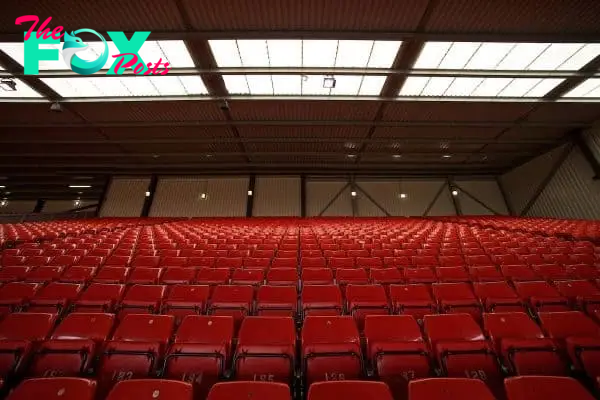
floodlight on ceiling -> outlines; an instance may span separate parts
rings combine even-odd
[[[151,193],[150,191],[146,191],[145,193],[145,197],[150,197]]]
[[[200,195],[200,199],[202,200],[206,200],[207,198],[207,194],[205,193],[201,193]]]
[[[1,185],[0,184],[0,189],[5,189],[6,187],[7,186]]]
[[[6,207],[8,204],[8,200],[6,199],[4,199],[0,201],[0,206],[2,207]]]
[[[352,197],[356,197],[357,196],[357,192],[355,191],[351,191],[351,195]]]
[[[91,188],[91,185],[69,185],[69,188]]]
[[[248,190],[247,194],[249,195],[247,196],[253,196],[253,191],[252,190]]]
[[[352,159],[356,157],[356,154],[347,154],[347,158]]]
[[[453,196],[458,196],[459,193],[458,190],[454,189],[454,191],[453,189],[451,193],[452,195]]]
[[[392,157],[395,159],[401,159],[402,157],[402,155],[400,154],[394,154]]]
[[[442,157],[444,159],[448,159],[452,158],[452,155],[450,154],[443,154]]]
[[[323,88],[330,89],[332,89],[336,87],[336,79],[331,75],[327,76],[325,76],[323,80]]]
[[[16,83],[14,79],[8,78],[2,78],[0,81],[0,88],[4,91],[15,91],[17,90]]]
[[[399,197],[402,199],[406,199],[407,198],[407,194],[405,193],[400,193]]]
[[[78,200],[75,200],[73,204],[74,204],[75,207],[79,207],[81,204],[81,200],[77,199]]]

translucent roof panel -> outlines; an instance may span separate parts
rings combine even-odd
[[[173,41],[146,41],[139,51],[140,57],[147,63],[155,63],[162,59],[162,64],[166,61],[170,63],[170,68],[193,68],[194,64],[184,42],[175,40]],[[22,65],[24,65],[24,44],[16,42],[14,43],[0,43],[0,50],[6,52],[9,56]],[[102,42],[87,42],[88,48],[76,54],[81,58],[89,61],[97,59],[102,52],[104,47]],[[61,54],[59,54],[59,60],[51,61],[43,60],[39,62],[39,70],[67,70],[71,68],[63,61]],[[109,69],[115,60],[112,56],[121,53],[112,41],[107,43],[109,48],[109,57],[103,69]],[[40,48],[47,48],[62,49],[63,43],[58,44],[46,45],[40,45]],[[164,63],[159,68],[164,67]]]
[[[570,98],[600,98],[600,78],[593,78],[586,80],[576,87],[563,96],[565,97]]]
[[[323,75],[222,75],[229,93],[234,95],[238,94],[249,95],[294,95],[327,96],[331,95],[346,96],[375,96],[379,95],[385,81],[386,76],[340,75],[335,76],[335,87],[331,88],[325,86],[325,79],[330,77]]]
[[[0,99],[6,99],[29,98],[40,98],[44,96],[37,92],[24,82],[22,80],[15,78],[11,78],[16,85],[16,90],[5,90],[7,89],[4,85],[0,85]],[[2,77],[2,79],[10,79],[7,77]]]
[[[126,97],[149,96],[179,96],[208,94],[200,76],[166,76],[135,76],[117,77],[101,76],[70,78],[43,78],[41,80],[62,96],[67,98],[80,97]]]
[[[276,40],[209,40],[211,48],[219,67],[290,67],[305,68],[316,67],[331,68],[335,67],[344,68],[390,68],[400,47],[400,41],[344,40]]]
[[[578,70],[600,54],[600,44],[596,43],[589,44],[581,43],[506,43],[484,42],[427,42],[414,65],[415,69],[457,69],[480,70],[526,70],[563,71]]]
[[[519,97],[538,98],[542,97],[563,81],[563,79],[515,78],[489,78],[455,77],[408,77],[399,94],[401,96],[423,96],[446,97]]]

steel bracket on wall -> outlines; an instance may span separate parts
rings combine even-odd
[[[490,206],[489,206],[484,202],[482,201],[458,184],[457,182],[453,181],[452,184],[455,187],[460,190],[460,193],[463,193],[477,203],[489,211],[496,215],[501,215],[503,214],[499,212]]]
[[[351,184],[350,182],[347,182],[335,195],[325,206],[320,212],[318,215],[319,217],[323,215],[331,206],[343,193]]]
[[[425,210],[422,215],[422,217],[427,217],[429,213],[447,186],[447,182],[443,182],[433,198]]]
[[[455,211],[456,215],[458,216],[463,215],[462,210],[462,209],[458,196],[453,195],[452,193],[453,187],[456,187],[455,183],[449,178],[446,181],[446,185],[450,194]]]

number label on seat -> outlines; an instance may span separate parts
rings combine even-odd
[[[202,382],[203,374],[202,372],[198,373],[184,373],[182,376],[182,380],[186,382],[194,384],[194,383],[199,384],[203,383]]]
[[[271,374],[254,374],[254,381],[270,382],[274,382],[275,380],[275,375]]]
[[[331,372],[325,374],[325,380],[328,381],[340,381],[345,380],[345,376],[343,373]]]
[[[129,380],[133,378],[133,371],[115,371],[113,374],[113,381]]]
[[[484,370],[464,370],[465,374],[467,378],[478,379],[483,381],[487,381],[487,376]]]

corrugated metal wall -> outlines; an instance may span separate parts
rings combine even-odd
[[[555,163],[562,155],[565,150],[565,144],[532,160],[512,170],[500,177],[509,202],[515,214],[519,215],[536,192],[542,182],[548,175]]]
[[[593,180],[594,172],[582,153],[579,147],[575,146],[549,183],[533,205],[527,215],[532,216],[564,218],[600,219],[600,180]]]
[[[5,206],[0,207],[0,214],[17,214],[32,213],[36,205],[37,201],[33,200],[34,201],[22,200],[10,200],[10,198]]]
[[[584,134],[584,139],[593,154],[598,162],[600,163],[600,128],[596,128],[588,130]]]
[[[261,176],[256,178],[254,196],[253,216],[259,217],[270,216],[301,216],[301,203],[300,199],[301,185],[301,178],[298,176],[282,177],[268,176]]]
[[[458,199],[461,209],[463,215],[492,215],[496,214],[490,210],[492,210],[499,214],[504,215],[508,215],[508,210],[497,182],[496,180],[473,180],[463,181],[457,180],[454,183],[459,191]],[[487,208],[475,201],[471,196],[475,197],[476,199],[485,204]]]
[[[317,216],[325,209],[323,216],[352,216],[352,208],[350,194],[350,187],[346,188],[334,202],[326,209],[325,208],[328,204],[348,182],[346,181],[311,181],[307,180],[306,185],[307,196],[306,203],[307,216],[312,217]]]
[[[97,201],[81,200],[79,205],[76,206],[74,200],[47,200],[42,210],[42,213],[56,213],[65,212],[77,208],[85,207],[93,204],[97,204]]]
[[[150,182],[150,177],[145,178],[113,178],[110,185],[100,212],[100,217],[140,217],[145,199],[145,194],[148,189]]]
[[[167,177],[159,179],[149,216],[166,217],[240,217],[246,215],[247,193],[249,181],[249,177],[216,178],[212,177]],[[202,193],[206,194],[205,199],[201,198]]]

